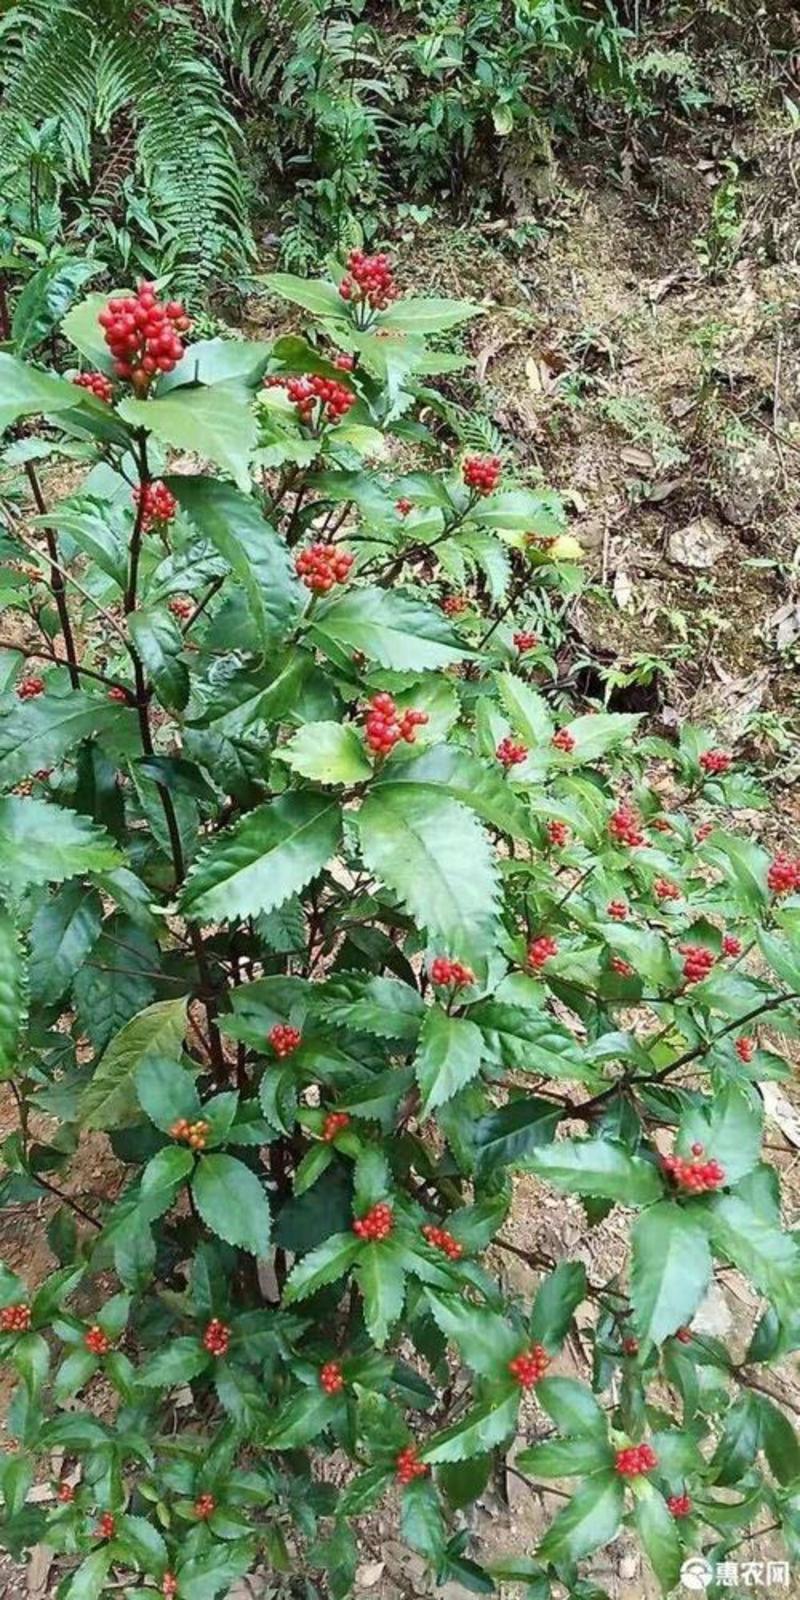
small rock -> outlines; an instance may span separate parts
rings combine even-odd
[[[469,1590],[459,1582],[451,1580],[447,1582],[439,1589],[436,1592],[438,1600],[474,1600],[474,1591]]]
[[[667,555],[672,562],[695,570],[706,570],[712,568],[728,548],[728,542],[711,518],[702,517],[671,533],[667,545]]]
[[[730,1333],[733,1320],[728,1302],[719,1286],[713,1282],[698,1308],[692,1321],[692,1330],[700,1334],[708,1334],[723,1338]]]
[[[385,1569],[385,1562],[380,1560],[361,1564],[357,1567],[355,1577],[356,1586],[362,1589],[369,1589],[377,1585],[381,1578]]]
[[[768,440],[764,439],[726,456],[721,465],[721,486],[718,502],[720,512],[725,521],[735,526],[744,526],[752,522],[761,504],[777,486],[780,465]]]

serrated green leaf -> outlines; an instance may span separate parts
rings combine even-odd
[[[381,328],[406,334],[433,334],[445,331],[484,313],[485,308],[481,304],[438,297],[422,297],[404,296],[379,316]]]
[[[578,1561],[615,1538],[619,1530],[624,1507],[624,1495],[622,1481],[614,1472],[599,1472],[586,1479],[568,1504],[557,1515],[540,1544],[537,1553],[542,1560],[555,1562]]]
[[[641,714],[607,713],[592,713],[574,719],[566,725],[575,742],[575,748],[572,754],[572,763],[595,762],[608,752],[631,738],[641,720]]]
[[[57,1370],[53,1385],[54,1398],[60,1403],[65,1402],[80,1390],[96,1372],[99,1365],[98,1358],[85,1348],[79,1347],[68,1354]]]
[[[96,1600],[102,1594],[113,1557],[113,1550],[107,1543],[92,1551],[79,1566],[68,1581],[62,1593],[62,1600]]]
[[[271,1218],[269,1204],[265,1190],[258,1178],[242,1161],[226,1154],[209,1154],[201,1159],[192,1182],[192,1192],[197,1209],[210,1230],[229,1244],[236,1245],[257,1256],[266,1254],[271,1232]]]
[[[203,1552],[180,1563],[178,1569],[179,1588],[178,1592],[182,1600],[212,1600],[223,1591],[227,1594],[235,1580],[247,1573],[253,1563],[255,1555],[255,1546],[252,1540],[241,1540],[237,1542],[217,1542]]]
[[[600,1138],[586,1139],[566,1139],[555,1143],[546,1149],[533,1151],[525,1164],[527,1168],[565,1192],[617,1200],[629,1205],[646,1205],[660,1198],[663,1192],[663,1185],[657,1168],[643,1159],[632,1156],[621,1146]]]
[[[200,1117],[202,1108],[192,1072],[174,1059],[150,1053],[137,1068],[135,1074],[135,1088],[138,1101],[154,1125],[167,1134],[178,1119],[196,1120]]]
[[[373,1343],[381,1349],[385,1343],[390,1329],[401,1315],[405,1296],[405,1275],[400,1255],[388,1240],[363,1244],[356,1265],[356,1276],[363,1300],[364,1321]]]
[[[180,659],[183,648],[183,637],[176,621],[166,608],[138,609],[127,621],[131,638],[148,676],[152,680],[158,699],[167,709],[179,711],[185,709],[189,696],[189,674],[186,662]]]
[[[395,759],[385,770],[377,785],[408,783],[420,788],[430,786],[436,789],[442,789],[494,827],[516,838],[530,840],[532,829],[527,807],[509,787],[497,767],[497,763],[485,763],[462,747],[441,743],[404,759]]]
[[[254,809],[201,853],[188,875],[182,898],[183,909],[196,919],[207,921],[226,921],[272,910],[302,888],[327,864],[339,846],[341,827],[341,808],[325,797],[309,793],[291,793]]]
[[[288,1305],[309,1297],[322,1287],[342,1277],[356,1261],[362,1248],[361,1242],[351,1233],[338,1233],[331,1236],[301,1259],[291,1271],[284,1290],[284,1304]]]
[[[17,703],[0,721],[0,782],[7,787],[38,770],[55,766],[70,749],[83,739],[109,730],[126,718],[125,708],[74,689],[69,695],[59,696],[44,694],[37,698]]]
[[[437,1004],[428,1010],[420,1032],[418,1049],[414,1064],[416,1077],[422,1096],[420,1114],[425,1116],[455,1095],[479,1074],[481,1066],[482,1037],[480,1029],[467,1019],[450,1016]]]
[[[189,1382],[210,1366],[214,1358],[205,1350],[199,1338],[188,1336],[182,1336],[171,1340],[151,1357],[137,1373],[137,1383],[145,1387],[172,1387],[177,1384]]]
[[[544,697],[517,675],[507,671],[496,675],[496,679],[502,704],[512,723],[514,730],[530,749],[549,745],[554,727],[554,722]]]
[[[180,1056],[186,1029],[186,997],[158,1002],[142,1011],[123,1027],[106,1049],[80,1101],[80,1119],[87,1128],[108,1128],[118,1126],[136,1117],[135,1073],[145,1060],[161,1057],[175,1060]]]
[[[487,1307],[475,1305],[459,1296],[439,1293],[428,1287],[426,1297],[436,1324],[447,1339],[455,1344],[467,1365],[480,1375],[497,1378],[506,1374],[509,1361],[519,1352],[521,1344],[520,1334],[498,1314]]]
[[[262,280],[268,288],[281,297],[311,312],[316,316],[332,316],[342,321],[345,316],[345,306],[335,285],[325,280],[309,280],[292,274],[282,273],[264,274]]]
[[[445,1528],[440,1501],[433,1484],[429,1477],[415,1479],[403,1489],[400,1512],[402,1535],[407,1545],[416,1550],[432,1561],[440,1560],[445,1544]]]
[[[25,971],[21,943],[14,921],[5,909],[0,908],[0,1080],[5,1080],[18,1071],[18,1040],[25,1013]]]
[[[276,752],[277,756],[303,777],[326,784],[348,784],[362,781],[371,775],[372,767],[366,757],[362,741],[353,725],[324,721],[306,724],[284,745]]]
[[[38,909],[31,928],[31,958],[29,974],[32,999],[52,1004],[63,996],[94,945],[101,928],[102,905],[97,892],[79,883],[68,883]]]
[[[679,1581],[683,1557],[683,1551],[675,1520],[669,1510],[663,1497],[651,1483],[642,1485],[635,1504],[635,1520],[636,1528],[651,1566],[665,1594],[671,1593]]]
[[[376,588],[355,588],[319,607],[310,621],[309,630],[314,643],[323,650],[332,645],[336,653],[359,651],[382,666],[397,671],[433,670],[459,662],[468,654],[441,613],[417,600],[411,600],[388,590]]]
[[[38,799],[7,796],[0,799],[0,881],[15,893],[30,885],[59,881],[83,873],[101,872],[119,865],[122,858],[108,834],[85,818]]]
[[[98,1052],[103,1050],[118,1031],[153,1000],[155,993],[154,983],[149,973],[158,970],[160,959],[158,948],[148,934],[127,917],[111,917],[91,951],[91,960],[78,969],[73,980],[73,995],[81,1028]]]
[[[687,1156],[693,1143],[698,1142],[711,1151],[724,1170],[726,1188],[735,1185],[753,1170],[758,1162],[761,1150],[764,1114],[762,1101],[757,1091],[728,1081],[712,1100],[704,1104],[690,1106],[682,1119],[676,1146],[680,1153]]]
[[[729,1408],[725,1415],[723,1429],[710,1464],[713,1480],[720,1485],[729,1486],[736,1484],[756,1460],[761,1440],[762,1418],[758,1394],[745,1391]]]
[[[550,1101],[525,1095],[477,1119],[470,1130],[476,1153],[479,1173],[489,1173],[504,1168],[512,1168],[526,1165],[537,1147],[551,1143],[561,1117],[561,1111]]]
[[[207,388],[177,389],[159,398],[142,400],[127,396],[117,405],[118,414],[134,428],[145,428],[162,443],[181,451],[189,451],[213,463],[230,475],[242,490],[249,489],[249,464],[256,442],[257,430],[248,392],[241,383],[230,381]]]
[[[342,1404],[335,1396],[327,1394],[321,1387],[303,1389],[283,1407],[269,1427],[266,1443],[268,1448],[281,1450],[301,1448],[310,1442],[330,1424]]]
[[[203,477],[174,476],[168,479],[169,486],[194,524],[226,561],[246,594],[250,613],[264,649],[271,648],[290,631],[300,613],[304,593],[291,568],[286,547],[263,516],[253,498],[228,484]],[[211,405],[221,391],[216,387],[207,391]]]
[[[587,1295],[587,1276],[583,1262],[564,1260],[541,1280],[536,1292],[529,1325],[530,1339],[552,1352],[559,1349],[566,1336],[577,1308]]]
[[[470,1007],[470,1020],[477,1024],[483,1035],[485,1053],[497,1064],[512,1070],[521,1070],[593,1085],[601,1080],[600,1074],[585,1059],[586,1051],[581,1049],[567,1027],[560,1023],[548,1012],[489,999]]]
[[[782,1306],[789,1313],[800,1295],[800,1248],[795,1238],[781,1229],[778,1223],[763,1215],[750,1201],[734,1194],[713,1197],[708,1216],[710,1237],[713,1248],[738,1267],[759,1292],[772,1301],[780,1313]]]
[[[446,950],[474,967],[487,957],[496,940],[497,866],[489,842],[476,818],[448,796],[403,785],[385,785],[371,792],[357,816],[364,863],[395,893],[415,920]]]
[[[4,351],[0,351],[0,435],[22,416],[41,414],[49,415],[74,408],[81,404],[84,392],[66,380],[42,371]]]
[[[32,275],[25,284],[16,302],[12,325],[12,337],[18,355],[24,356],[47,338],[67,311],[82,286],[93,276],[97,276],[102,269],[97,261],[61,257],[48,262]]]
[[[336,974],[320,989],[314,1000],[314,1009],[327,1024],[368,1033],[380,1038],[398,1039],[410,1045],[415,1043],[425,1011],[424,1003],[417,990],[402,981],[388,977],[365,977],[360,974]]]
[[[659,1344],[679,1327],[690,1322],[708,1286],[712,1265],[707,1233],[700,1218],[672,1201],[664,1201],[645,1210],[637,1219],[632,1230],[632,1260],[631,1293],[634,1324],[640,1339],[649,1339]]]
[[[503,1390],[485,1399],[471,1409],[454,1425],[433,1437],[419,1452],[421,1459],[431,1464],[454,1461],[461,1461],[486,1452],[506,1441],[516,1427],[521,1391],[516,1385],[513,1390]]]
[[[195,1160],[194,1153],[184,1145],[168,1145],[157,1152],[144,1167],[141,1179],[141,1211],[143,1219],[148,1223],[162,1215],[172,1204],[179,1186],[192,1172]],[[131,1231],[135,1231],[135,1224],[131,1222]]]
[[[583,1437],[590,1435],[607,1436],[607,1424],[604,1414],[587,1385],[570,1378],[553,1377],[542,1379],[536,1386],[537,1401],[548,1414],[562,1433]]]
[[[789,1418],[770,1400],[758,1392],[753,1397],[761,1414],[761,1447],[765,1454],[771,1470],[778,1483],[784,1485],[793,1484],[800,1476],[800,1442],[795,1428]]]
[[[515,1458],[515,1466],[525,1473],[529,1473],[535,1478],[564,1478],[613,1468],[614,1454],[608,1442],[599,1436],[578,1437],[544,1441],[520,1452]]]
[[[153,1576],[160,1577],[167,1568],[168,1556],[165,1540],[157,1528],[144,1517],[126,1513],[119,1519],[116,1537],[124,1548],[126,1561]]]

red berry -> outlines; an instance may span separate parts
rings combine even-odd
[[[31,1313],[30,1306],[26,1303],[18,1303],[0,1309],[0,1333],[23,1333],[29,1330],[31,1323]]]
[[[164,1574],[161,1584],[161,1592],[166,1600],[173,1600],[177,1594],[179,1585],[177,1576],[173,1573],[168,1571]]]
[[[45,682],[41,677],[31,677],[23,678],[18,684],[16,690],[17,696],[23,701],[37,697],[45,691]]]
[[[84,1337],[84,1344],[87,1350],[94,1355],[100,1357],[108,1354],[111,1348],[111,1340],[99,1324],[93,1324],[86,1333]]]
[[[202,1342],[205,1349],[215,1357],[223,1357],[227,1352],[230,1340],[230,1328],[219,1319],[213,1318],[208,1324],[204,1332]]]
[[[523,762],[527,759],[528,753],[527,747],[521,743],[517,742],[506,736],[498,744],[495,752],[496,758],[506,769]]]
[[[347,256],[347,272],[340,282],[339,294],[346,302],[365,303],[373,310],[384,310],[399,294],[388,257],[383,253],[370,256],[355,248]]]
[[[733,758],[731,754],[717,749],[712,749],[702,754],[699,758],[699,765],[704,772],[710,775],[722,775],[730,768]]]
[[[463,1247],[448,1231],[433,1224],[424,1224],[421,1230],[424,1237],[433,1247],[440,1250],[453,1260],[459,1260],[463,1253]]]
[[[557,847],[562,847],[568,843],[570,835],[569,827],[564,822],[556,820],[550,820],[547,824],[547,834],[550,843]]]
[[[632,1336],[625,1336],[622,1341],[622,1349],[625,1354],[629,1356],[634,1356],[638,1354],[639,1348],[638,1340]]]
[[[335,356],[333,364],[338,369],[343,371],[352,372],[355,368],[355,356],[345,353],[340,353]]]
[[[136,508],[141,507],[141,526],[144,531],[149,531],[156,527],[162,528],[175,518],[178,507],[178,502],[169,489],[158,479],[134,488],[132,495]]]
[[[426,1464],[419,1461],[416,1446],[408,1445],[398,1453],[395,1460],[396,1478],[401,1485],[407,1485],[416,1478],[426,1475],[429,1470]]]
[[[113,385],[108,377],[99,373],[79,373],[72,380],[73,384],[90,392],[97,398],[107,403],[111,403],[113,396]]]
[[[336,424],[357,402],[357,397],[349,388],[335,380],[315,374],[285,377],[273,374],[265,380],[266,386],[273,388],[280,387],[285,389],[288,399],[293,403],[300,422],[309,426],[318,426],[324,421]]]
[[[339,1133],[350,1124],[350,1118],[347,1112],[330,1111],[326,1116],[323,1127],[322,1138],[324,1142],[332,1143]]]
[[[714,830],[714,824],[707,822],[698,826],[694,833],[695,840],[699,843],[703,843],[710,835]]]
[[[189,598],[178,596],[174,596],[169,600],[168,607],[171,613],[180,620],[188,620],[192,615],[194,611],[194,602]]]
[[[378,757],[387,756],[401,739],[409,743],[415,742],[417,727],[426,724],[429,719],[427,713],[411,709],[401,712],[392,697],[387,693],[379,693],[372,697],[364,714],[365,741],[370,751]]]
[[[521,631],[513,633],[513,643],[518,652],[522,654],[537,648],[540,642],[538,635],[533,632],[527,631]]]
[[[576,745],[576,741],[574,737],[567,728],[561,728],[554,733],[551,742],[552,747],[568,755],[574,751]]]
[[[392,1231],[394,1221],[392,1207],[383,1201],[375,1205],[361,1218],[357,1219],[353,1224],[353,1232],[361,1239],[373,1242],[382,1240],[388,1237]]]
[[[327,593],[334,585],[344,583],[348,580],[355,557],[338,546],[318,542],[298,553],[295,559],[295,569],[305,586],[314,593]]]
[[[542,1378],[550,1363],[550,1358],[540,1344],[534,1344],[530,1349],[519,1354],[508,1363],[508,1370],[523,1389],[532,1388]]]
[[[704,1148],[701,1144],[692,1144],[692,1160],[687,1160],[675,1154],[663,1157],[661,1163],[663,1169],[678,1188],[689,1193],[701,1193],[714,1190],[722,1186],[725,1181],[725,1172],[716,1160],[703,1160]]]
[[[400,516],[405,517],[409,515],[413,510],[414,506],[412,501],[406,498],[400,498],[395,503],[395,508]]]
[[[97,1527],[97,1532],[105,1539],[113,1539],[116,1529],[116,1523],[114,1515],[108,1511],[100,1515]]]
[[[652,830],[663,833],[672,832],[672,823],[666,817],[656,817],[651,820],[649,824]]]
[[[621,802],[608,820],[608,831],[611,838],[617,843],[632,847],[641,846],[645,842],[640,819],[634,808],[628,802]],[[666,880],[659,880],[662,884]]]
[[[628,907],[626,903],[618,900],[613,900],[608,903],[606,909],[607,915],[613,920],[622,922],[627,919],[629,912]]]
[[[462,595],[452,595],[444,597],[441,601],[441,608],[446,615],[453,616],[461,614],[468,608],[469,602],[466,596]]]
[[[558,943],[553,937],[542,935],[536,938],[529,944],[527,954],[528,965],[535,970],[539,969],[558,953]]]
[[[189,331],[190,323],[180,302],[172,300],[165,305],[159,303],[151,284],[139,283],[135,296],[109,300],[98,318],[107,346],[115,358],[115,371],[119,377],[131,380],[137,393],[146,395],[156,371],[171,371],[184,353],[184,344],[177,334]]]
[[[615,1453],[615,1470],[621,1476],[631,1478],[641,1476],[656,1467],[658,1463],[657,1457],[651,1446],[647,1444],[641,1444],[622,1448]]]
[[[679,887],[669,880],[659,877],[654,880],[653,887],[653,891],[657,899],[665,901],[680,899],[682,893]]]
[[[301,1031],[294,1027],[284,1024],[276,1024],[270,1031],[268,1038],[270,1044],[279,1057],[283,1058],[293,1053],[300,1046],[302,1037]]]
[[[745,1063],[752,1061],[756,1047],[756,1041],[752,1037],[746,1036],[740,1036],[735,1042],[735,1050],[741,1061]]]
[[[617,975],[623,978],[629,978],[635,975],[635,970],[633,966],[621,957],[613,955],[610,960],[610,969]]]
[[[741,941],[736,937],[729,934],[724,934],[722,941],[722,950],[725,955],[734,958],[738,957],[741,953],[743,947]]]
[[[108,691],[107,698],[111,702],[123,704],[128,704],[129,699],[127,691],[123,688],[119,686],[114,686]]]
[[[713,952],[704,947],[688,944],[678,945],[679,952],[684,955],[683,975],[687,983],[696,983],[706,978],[714,966],[716,958]]]
[[[332,1395],[341,1391],[344,1386],[344,1379],[340,1365],[334,1359],[324,1364],[320,1371],[320,1385],[327,1394]]]
[[[686,1494],[682,1494],[667,1497],[667,1506],[672,1516],[679,1519],[689,1516],[692,1510],[692,1502],[690,1497]]]
[[[202,1120],[191,1122],[183,1118],[175,1121],[171,1126],[169,1130],[171,1137],[177,1140],[184,1141],[194,1150],[202,1150],[206,1147],[207,1137],[210,1131],[210,1124]]]
[[[434,984],[441,987],[450,986],[454,988],[468,986],[475,982],[475,975],[471,969],[458,961],[452,961],[445,957],[440,956],[433,959],[430,968],[431,979]]]
[[[692,1337],[690,1329],[685,1326],[681,1326],[676,1330],[675,1337],[678,1341],[684,1344],[690,1343]]]
[[[214,1497],[208,1493],[204,1493],[199,1496],[195,1502],[194,1507],[195,1515],[202,1520],[206,1520],[212,1516],[216,1508],[216,1503]]]
[[[495,456],[484,457],[470,456],[465,459],[462,466],[462,476],[464,484],[475,494],[483,496],[491,494],[496,488],[501,476],[502,468],[499,457]]]
[[[56,1493],[56,1497],[59,1503],[64,1504],[68,1504],[73,1502],[75,1497],[75,1489],[69,1484],[63,1481],[58,1487]]]
[[[767,875],[767,886],[774,894],[782,896],[800,889],[800,859],[791,858],[786,852],[779,852],[773,859],[769,867]]]

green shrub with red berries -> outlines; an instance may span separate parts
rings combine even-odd
[[[592,1556],[629,1526],[666,1593],[693,1552],[716,1566],[767,1523],[798,1550],[800,1447],[765,1370],[800,1347],[800,1246],[784,1223],[758,1084],[790,1072],[775,1041],[799,1031],[800,860],[761,846],[736,819],[765,802],[734,753],[689,725],[673,743],[647,736],[635,716],[555,707],[535,596],[559,588],[574,550],[557,496],[516,484],[508,459],[454,456],[443,441],[432,380],[460,360],[427,344],[479,308],[404,295],[389,261],[355,253],[330,282],[273,277],[304,329],[270,343],[194,341],[185,308],[148,284],[85,300],[62,323],[75,360],[54,374],[0,352],[0,412],[33,500],[5,502],[6,628],[0,708],[0,1071],[19,1112],[4,1144],[3,1201],[24,1207],[45,1200],[57,1269],[42,1282],[0,1271],[0,1355],[15,1377],[0,1465],[1,1539],[17,1557],[40,1540],[56,1553],[63,1600],[93,1600],[107,1591],[211,1600],[256,1566],[307,1575],[303,1593],[346,1598],[354,1586],[359,1518],[383,1499],[436,1576],[485,1595],[521,1581],[531,1597],[597,1596]],[[462,1517],[512,1443],[516,1471],[558,1486],[563,1502],[536,1550],[482,1567]],[[616,1209],[628,1243],[613,1278],[506,1238],[515,1175],[523,1172],[582,1210],[589,1231]],[[761,1306],[747,1351],[692,1326],[710,1287],[736,1272]],[[66,449],[87,463],[83,485],[50,504],[36,462]],[[509,1248],[539,1274],[532,1302],[508,1287],[502,1265]],[[93,1179],[101,1139],[107,1194]]]

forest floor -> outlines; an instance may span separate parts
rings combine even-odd
[[[753,827],[789,847],[800,848],[799,666],[800,662],[800,266],[790,253],[800,202],[786,139],[767,121],[738,134],[740,165],[751,175],[742,194],[739,244],[709,235],[709,194],[720,183],[727,147],[683,150],[624,180],[612,181],[600,147],[569,168],[507,166],[508,215],[481,227],[429,224],[414,237],[414,276],[426,290],[488,301],[489,308],[466,335],[475,370],[452,393],[493,421],[512,444],[520,472],[562,492],[592,581],[573,606],[558,669],[567,684],[609,696],[613,707],[644,711],[663,732],[685,718],[711,720],[722,741],[765,761],[773,808],[753,815]],[[507,1237],[527,1251],[580,1254],[600,1277],[614,1271],[621,1257],[622,1220],[618,1212],[589,1233],[580,1207],[521,1178]],[[471,1517],[477,1560],[530,1555],[559,1500],[554,1492],[539,1494],[504,1469]],[[423,1562],[400,1544],[390,1504],[364,1523],[358,1600],[406,1600],[429,1593]],[[54,1204],[43,1201],[2,1219],[0,1256],[35,1280],[53,1267],[44,1232]],[[800,1210],[800,1092],[788,1084],[771,1103],[770,1153],[780,1167],[788,1206]],[[756,1303],[737,1273],[729,1273],[700,1313],[700,1326],[744,1348],[757,1315]],[[632,1541],[623,1536],[596,1560],[593,1575],[613,1600],[648,1600],[655,1594]],[[1,1600],[45,1600],[58,1576],[43,1551],[23,1571],[0,1558]],[[117,1181],[104,1137],[94,1136],[67,1186],[83,1199]],[[792,1372],[777,1370],[770,1381],[790,1415],[800,1411],[800,1389]],[[511,1255],[503,1262],[510,1286],[528,1294],[533,1274]],[[581,1329],[565,1355],[563,1370],[586,1370]],[[757,1535],[745,1553],[763,1561],[780,1553]],[[277,1594],[266,1578],[241,1587],[241,1596]],[[541,1422],[531,1406],[523,1441],[534,1439]],[[13,1108],[0,1101],[0,1134],[13,1124]],[[697,237],[717,260],[712,270],[702,266]],[[467,1600],[467,1591],[451,1583],[442,1600]],[[775,1593],[800,1595],[800,1579]]]

